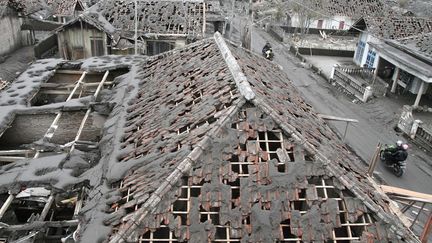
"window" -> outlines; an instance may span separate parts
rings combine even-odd
[[[364,64],[366,64],[368,68],[372,68],[374,64],[376,55],[376,52],[369,50],[367,56],[366,63]]]
[[[173,42],[155,41],[147,41],[147,55],[156,55],[170,50],[174,49],[175,43]]]
[[[92,56],[101,56],[105,54],[104,48],[104,44],[103,37],[90,37],[91,47],[91,52]]]
[[[365,47],[365,42],[360,41],[357,48],[357,51],[355,59],[359,62],[361,62],[363,55],[363,54]]]

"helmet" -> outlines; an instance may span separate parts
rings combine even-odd
[[[403,145],[403,142],[400,140],[399,139],[396,143],[397,146],[399,147]]]
[[[407,150],[409,148],[408,144],[403,144],[402,146],[403,150]]]

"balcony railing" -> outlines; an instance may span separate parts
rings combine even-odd
[[[354,96],[365,103],[372,95],[377,97],[386,95],[389,85],[379,77],[374,75],[376,69],[372,68],[366,68],[347,66],[338,66],[334,68],[334,73],[331,78],[336,82],[336,84],[344,89],[348,93]]]

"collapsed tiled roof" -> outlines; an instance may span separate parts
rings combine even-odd
[[[20,13],[24,15],[31,15],[37,13],[41,15],[44,18],[48,17],[52,15],[65,16],[73,16],[76,5],[78,4],[80,8],[84,7],[81,0],[66,0],[68,1],[60,0],[1,0],[4,2],[9,2],[10,6]],[[1,7],[1,1],[0,4]]]
[[[138,28],[139,33],[162,35],[183,35],[192,36],[201,35],[203,31],[204,16],[203,9],[203,1],[195,0],[182,1],[174,0],[166,0],[160,1],[147,0],[143,1],[137,1],[138,5],[137,7],[139,23]],[[108,22],[112,27],[106,27],[106,29],[113,29],[120,32],[127,37],[133,37],[135,13],[135,5],[133,0],[119,1],[121,0],[101,0],[91,8],[85,14],[88,18],[92,18],[96,22],[101,22],[101,25],[106,26]]]
[[[299,241],[353,240],[366,241],[370,240],[384,242],[415,241],[415,237],[392,212],[386,197],[378,192],[373,182],[365,175],[359,160],[303,100],[282,70],[258,56],[225,42],[218,33],[214,38],[196,43],[184,49],[158,56],[144,63],[140,68],[137,77],[140,81],[138,93],[129,103],[126,113],[125,129],[119,146],[121,150],[111,171],[120,180],[113,184],[118,196],[110,199],[111,213],[103,222],[115,227],[110,237],[110,242],[148,242],[177,241],[202,242],[216,240],[234,242],[272,242],[276,240]],[[119,170],[126,172],[126,176],[118,176]],[[87,237],[85,229],[82,237]]]
[[[301,2],[303,6],[306,6],[320,13],[329,17],[336,16],[346,16],[351,18],[356,19],[367,16],[373,16],[377,17],[379,16],[386,15],[390,12],[390,8],[381,0],[371,0],[367,1],[361,0],[313,0]]]
[[[379,38],[390,39],[396,39],[403,38],[424,33],[432,32],[432,19],[414,17],[402,16],[390,16],[388,17],[383,17],[371,18],[369,17],[365,18],[366,24],[369,32],[370,32],[375,36]]]
[[[137,56],[117,57],[109,56],[68,63],[62,60],[41,60],[35,63],[4,91],[0,93],[0,131],[16,142],[20,128],[10,122],[14,119],[24,127],[47,127],[35,133],[51,140],[26,141],[25,146],[41,146],[43,157],[22,159],[0,167],[0,200],[2,209],[9,197],[15,206],[32,204],[37,208],[18,220],[1,218],[0,239],[22,240],[27,237],[71,237],[82,242],[108,241],[151,242],[181,241],[200,242],[215,240],[230,242],[317,241],[333,240],[337,241],[416,242],[415,238],[394,213],[388,198],[379,191],[372,180],[366,176],[359,160],[303,100],[284,72],[277,66],[259,56],[225,42],[217,33],[214,38],[202,40],[186,47],[146,59]],[[90,111],[90,123],[84,126],[84,134],[91,135],[103,129],[99,139],[73,140],[80,121],[77,115],[86,117],[82,109]],[[73,99],[64,101],[64,96],[50,98],[46,95],[60,93],[66,80],[72,86],[82,84]],[[41,207],[32,200],[20,199],[26,188],[46,193]],[[104,79],[108,85],[100,92],[100,98],[84,96],[90,90],[97,90],[94,84]],[[63,136],[65,131],[73,132],[72,141],[84,147],[68,153],[69,140]],[[59,127],[40,121],[42,117],[54,119],[58,113],[70,114],[60,119]],[[107,73],[126,66],[130,71],[122,76],[106,78]],[[11,142],[0,135],[1,152],[11,153]],[[37,96],[40,107],[26,107]],[[6,214],[13,217],[15,211],[11,209]],[[101,117],[107,117],[105,122],[99,125]],[[35,93],[41,90],[47,92],[40,96]],[[90,75],[83,85],[81,78]],[[60,215],[47,218],[48,209],[51,215]],[[12,132],[3,133],[11,126]],[[49,101],[61,103],[45,104]]]
[[[45,10],[49,8],[47,4],[46,4],[44,0],[9,0],[9,2],[10,6],[16,10],[24,15],[31,15],[31,14]]]
[[[60,16],[73,16],[74,14],[75,9],[78,4],[79,9],[80,9],[84,10],[84,6],[81,0],[70,0],[66,1],[52,0],[46,0],[47,3],[53,11],[51,12],[55,15]]]

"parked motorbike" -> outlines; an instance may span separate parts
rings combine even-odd
[[[402,160],[395,159],[393,155],[396,150],[396,146],[392,145],[390,145],[384,144],[380,151],[380,160],[385,163],[384,164],[386,167],[391,168],[393,173],[398,177],[401,177],[404,173],[406,169],[406,164],[405,160],[406,159]]]

